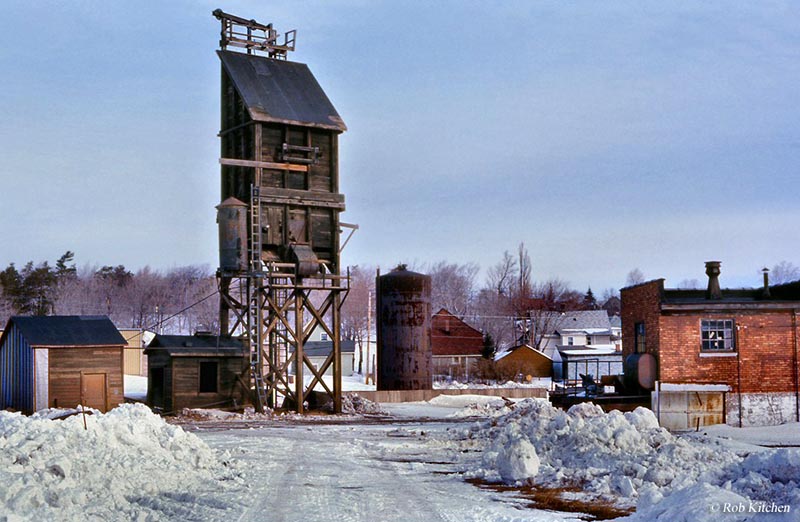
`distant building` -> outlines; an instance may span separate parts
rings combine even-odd
[[[148,360],[148,385],[147,404],[153,408],[165,413],[179,412],[184,408],[238,408],[251,401],[249,359],[249,353],[238,339],[213,335],[198,334],[194,335],[157,335],[145,350]]]
[[[623,353],[625,357],[652,354],[657,364],[657,380],[652,398],[653,407],[663,426],[670,428],[689,428],[722,422],[744,426],[777,424],[798,420],[800,400],[798,357],[798,311],[800,307],[800,281],[777,286],[764,285],[761,289],[721,290],[719,284],[720,262],[707,262],[708,290],[665,289],[663,278],[622,289]]]
[[[305,342],[303,348],[303,352],[317,369],[321,368],[333,350],[333,343],[326,333],[322,332],[317,335],[323,340]],[[355,348],[355,341],[347,340],[340,341],[340,358],[343,377],[352,375],[354,370]],[[330,364],[323,375],[329,376],[333,376],[333,365]],[[293,347],[290,347],[290,353],[293,353]],[[307,377],[311,374],[307,372]]]
[[[124,349],[124,374],[128,375],[147,376],[147,358],[144,354],[144,350],[155,335],[153,332],[139,328],[120,328],[119,331],[128,344]]]
[[[614,345],[616,351],[621,352],[622,350],[622,325],[621,316],[617,315],[613,315],[609,317],[609,321],[611,330],[610,342]]]
[[[475,373],[478,361],[481,359],[483,347],[483,334],[479,331],[448,311],[443,308],[432,316],[431,323],[431,341],[433,372],[436,378],[460,379],[465,380]]]
[[[553,375],[553,361],[549,356],[527,344],[521,344],[508,350],[496,354],[495,359],[496,366],[498,373],[506,378],[517,380],[525,380],[529,377],[533,378],[550,377]]]
[[[0,409],[8,408],[28,413],[50,407],[71,408],[81,404],[105,412],[123,402],[123,348],[126,344],[125,340],[106,316],[37,316],[29,317],[15,316],[10,318],[0,339]]]
[[[622,373],[622,357],[610,318],[605,310],[581,310],[564,312],[542,311],[534,311],[524,325],[524,334],[534,341],[533,346],[538,345],[539,350],[553,362],[552,377],[557,380],[580,380],[580,374],[588,374],[597,380],[606,375],[617,375]]]

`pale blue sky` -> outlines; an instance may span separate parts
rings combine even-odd
[[[78,263],[124,264],[133,269],[148,265],[159,268],[192,263],[217,264],[214,204],[218,204],[218,21],[209,13],[216,8],[299,32],[294,60],[308,64],[350,128],[341,138],[341,185],[349,208],[341,219],[362,226],[344,253],[344,263],[379,264],[386,269],[401,261],[478,262],[484,270],[523,240],[529,246],[535,278],[561,277],[580,290],[623,286],[627,271],[638,266],[648,278],[663,277],[673,286],[686,278],[704,280],[703,261],[721,259],[723,286],[759,285],[758,268],[786,259],[800,265],[798,190],[800,186],[800,5],[795,2],[380,2],[354,1],[216,2],[4,2],[0,30],[2,85],[0,92],[0,229],[3,235],[0,264],[57,258],[66,249],[76,250]]]

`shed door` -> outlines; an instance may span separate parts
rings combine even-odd
[[[81,379],[81,401],[84,406],[95,408],[103,412],[107,411],[106,378],[106,373],[83,373]]]

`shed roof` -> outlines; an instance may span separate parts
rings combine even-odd
[[[245,346],[240,340],[226,336],[204,335],[157,335],[143,353],[147,354],[159,351],[165,351],[171,356],[182,356],[186,357],[199,356],[226,356],[233,357],[246,355]]]
[[[520,344],[509,349],[495,354],[494,360],[498,361],[516,352],[523,353],[529,355],[533,357],[542,357],[552,361],[552,359],[550,356],[538,350],[527,344]]]
[[[123,346],[128,344],[107,316],[12,316],[9,321],[3,336],[9,331],[12,325],[16,326],[28,343],[33,347],[42,346]]]
[[[800,281],[769,286],[769,296],[765,296],[763,288],[721,289],[720,294],[720,299],[707,299],[706,290],[700,289],[678,289],[664,288],[664,279],[657,279],[622,289],[625,293],[636,288],[654,285],[658,288],[663,306],[686,307],[692,309],[725,307],[729,305],[742,306],[748,309],[773,308],[787,305],[795,307],[800,299]]]
[[[342,132],[346,130],[345,124],[309,69],[306,64],[229,51],[217,51],[224,68],[243,100],[252,119],[256,121],[276,122],[318,127]]]

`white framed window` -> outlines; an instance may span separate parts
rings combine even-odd
[[[704,319],[701,322],[701,351],[708,352],[731,351],[735,351],[734,321],[731,319],[714,320]]]

